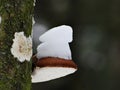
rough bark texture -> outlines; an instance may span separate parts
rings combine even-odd
[[[31,88],[31,62],[27,62],[27,61],[22,63],[20,62],[15,58],[13,56],[10,51],[11,46],[12,46],[14,35],[15,31],[16,32],[24,31],[25,35],[28,36],[31,34],[32,25],[33,1],[34,0],[0,0],[0,16],[2,17],[2,21],[0,25],[0,90],[30,90]]]

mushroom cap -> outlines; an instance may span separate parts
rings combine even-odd
[[[36,64],[36,68],[35,68],[33,73],[32,74],[32,82],[35,83],[39,82],[43,82],[59,78],[67,75],[70,74],[74,73],[77,69],[77,67],[75,63],[71,60],[61,59],[63,58],[46,57],[48,58],[43,58],[39,60],[38,61]]]
[[[45,42],[48,41],[46,42],[50,41],[51,42],[52,41],[57,42],[55,41],[64,42],[72,42],[72,38],[74,38],[72,36],[73,32],[71,27],[66,25],[61,25],[63,26],[56,27],[49,30],[42,35],[41,35],[39,39],[41,42]]]

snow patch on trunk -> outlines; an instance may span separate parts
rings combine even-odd
[[[35,22],[34,17],[32,17],[32,23],[34,26]]]
[[[37,0],[34,0],[33,6],[34,5],[35,7],[36,1]]]
[[[0,25],[2,20],[1,16],[0,15]]]

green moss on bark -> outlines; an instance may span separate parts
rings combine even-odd
[[[12,46],[14,35],[15,31],[16,32],[24,31],[25,35],[28,36],[31,34],[32,27],[33,5],[33,0],[0,0],[0,15],[2,18],[2,23],[0,25],[0,90],[30,90],[31,88],[31,62],[25,62],[21,63],[15,58],[13,56],[10,51],[11,46]]]

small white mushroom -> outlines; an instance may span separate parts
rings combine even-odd
[[[62,77],[67,75],[70,74],[74,73],[77,69],[77,65],[72,61],[71,57],[71,53],[70,48],[68,43],[72,41],[72,28],[70,26],[66,26],[64,25],[62,26],[56,27],[52,29],[51,29],[45,33],[41,36],[40,35],[40,40],[42,43],[38,46],[37,50],[37,54],[34,56],[33,61],[36,67],[33,71],[32,76],[32,83],[44,82],[47,81]]]
[[[21,62],[24,62],[25,60],[30,61],[30,59],[32,55],[32,40],[30,36],[27,38],[24,34],[24,32],[16,32],[14,36],[16,37],[13,39],[13,42],[11,50],[12,55],[16,58]]]

